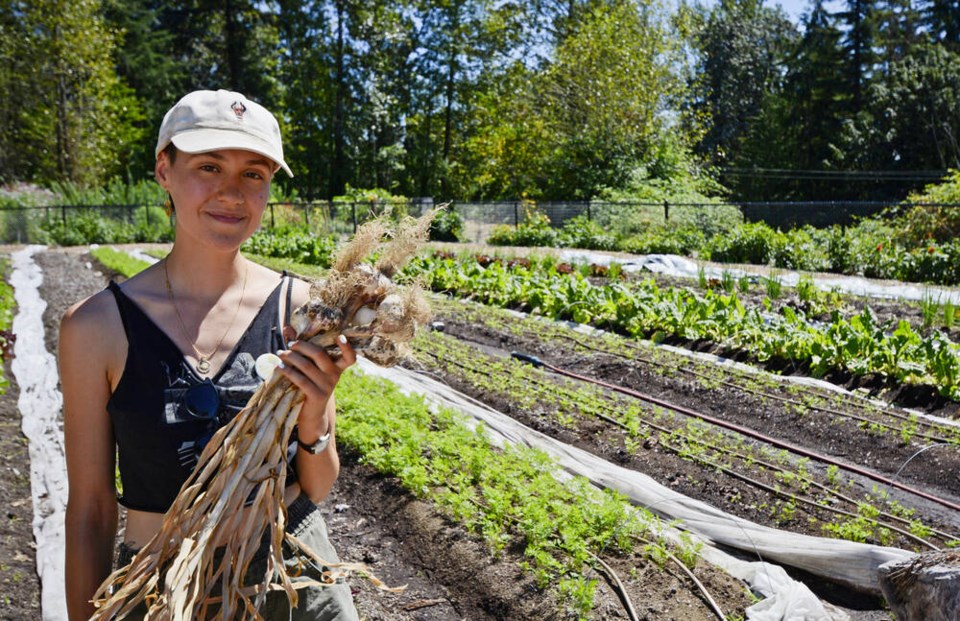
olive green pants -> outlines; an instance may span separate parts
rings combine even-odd
[[[259,612],[262,618],[268,621],[360,621],[354,606],[349,586],[344,583],[325,586],[309,586],[297,589],[298,605],[291,609],[286,593],[282,590],[270,591]],[[322,558],[332,563],[340,562],[329,540],[326,525],[319,508],[302,494],[288,508],[288,519],[286,530]],[[323,568],[296,552],[285,542],[283,546],[284,565],[295,586],[298,581],[322,581]],[[248,569],[245,582],[249,584],[259,582],[266,571],[267,549],[263,545]],[[116,566],[121,567],[131,562],[137,550],[121,545]],[[146,604],[141,604],[126,619],[142,621],[147,612]]]

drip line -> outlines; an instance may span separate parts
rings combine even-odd
[[[520,352],[512,352],[511,356],[516,359],[567,377],[595,384],[636,398],[704,421],[717,426],[722,427],[814,460],[829,464],[912,494],[956,511],[960,511],[959,505],[862,468],[842,462],[833,458],[787,443],[749,428],[722,420],[703,413],[680,406],[634,390],[568,371],[545,362],[537,357]]]

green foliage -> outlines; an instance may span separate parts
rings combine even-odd
[[[406,197],[392,195],[389,190],[378,188],[367,189],[359,188],[353,188],[347,183],[345,194],[333,197],[333,203],[355,203],[364,206],[368,211],[365,217],[372,217],[387,213],[396,221],[408,215],[408,201]]]
[[[618,245],[616,239],[597,222],[589,219],[584,213],[565,222],[558,235],[557,246],[601,250],[615,250]]]
[[[895,326],[878,323],[869,308],[848,319],[835,314],[826,326],[810,325],[802,313],[785,305],[775,317],[744,308],[735,295],[718,294],[708,289],[701,297],[683,289],[661,288],[651,281],[636,284],[616,283],[594,286],[577,271],[567,274],[544,264],[526,266],[520,263],[492,262],[482,266],[474,260],[432,259],[420,256],[409,263],[407,274],[424,278],[424,283],[434,290],[472,297],[487,304],[522,309],[551,318],[590,324],[632,336],[667,334],[683,340],[707,340],[749,352],[759,361],[781,360],[807,366],[815,376],[839,371],[862,375],[877,373],[902,383],[930,384],[951,399],[960,399],[960,347],[938,332],[924,338],[903,320]],[[766,280],[767,294],[773,297],[780,294],[780,281],[774,275]]]
[[[69,181],[85,186],[96,185],[119,169],[143,134],[137,123],[143,118],[140,103],[128,87],[116,75],[112,57],[118,37],[105,25],[99,1],[39,0],[25,4],[7,3],[0,5],[0,23],[7,24],[10,19],[19,26],[14,30],[0,29],[0,49],[6,58],[15,58],[15,73],[0,78],[5,95],[0,132],[0,150],[6,153],[0,163],[0,179],[25,178],[41,181]]]
[[[460,242],[463,237],[463,217],[451,207],[440,210],[435,214],[430,224],[429,237],[430,241]]]
[[[135,258],[126,252],[120,251],[110,247],[99,247],[92,250],[90,254],[100,263],[109,270],[120,274],[127,278],[131,277],[143,270],[147,268],[151,264]]]
[[[83,186],[70,181],[55,181],[49,185],[55,196],[54,203],[59,205],[118,206],[162,205],[166,198],[166,194],[160,186],[153,180],[140,180],[131,182],[118,177],[113,177],[101,186]]]
[[[704,233],[697,228],[689,225],[685,226],[670,227],[666,225],[653,226],[622,239],[618,249],[628,253],[641,254],[675,254],[683,256],[693,256],[700,252],[706,240]]]
[[[895,228],[897,232],[897,239],[906,244],[920,244],[931,241],[944,242],[957,238],[960,234],[960,207],[943,207],[935,204],[960,204],[960,170],[952,169],[941,182],[928,185],[918,192],[911,193],[905,201],[912,203],[928,203],[933,205],[918,205],[908,209],[901,215],[895,218]]]
[[[547,246],[551,247],[557,246],[559,237],[557,232],[551,225],[549,218],[543,213],[537,210],[534,205],[529,204],[525,206],[524,220],[515,227],[507,225],[497,225],[490,234],[486,242],[492,245],[532,246],[537,247]]]
[[[62,246],[146,242],[169,242],[173,240],[173,229],[167,216],[161,207],[148,207],[138,209],[131,215],[129,211],[123,209],[121,218],[106,217],[100,209],[70,209],[66,211],[67,215],[66,222],[60,217],[53,217],[41,223],[40,228],[49,241]]]
[[[443,407],[434,411],[419,397],[405,395],[390,382],[348,371],[338,385],[338,441],[360,453],[363,462],[384,473],[398,478],[404,487],[417,496],[431,500],[445,513],[485,539],[495,553],[519,541],[527,561],[526,568],[543,588],[555,584],[561,600],[584,619],[593,607],[594,581],[570,577],[582,575],[600,550],[628,550],[632,538],[647,528],[621,496],[594,488],[588,481],[577,479],[563,484],[552,474],[560,469],[544,454],[525,447],[494,448],[481,427],[471,431],[458,414]]]
[[[709,243],[704,257],[710,260],[729,263],[746,263],[758,265],[767,265],[773,262],[776,249],[776,231],[762,223],[746,223],[722,236],[714,237]]]
[[[14,310],[16,306],[13,287],[8,283],[8,276],[10,268],[8,260],[1,260],[0,265],[0,272],[4,276],[0,281],[0,352],[3,364],[12,359],[16,336],[11,332]],[[5,392],[8,382],[4,372],[5,364],[0,365],[0,395]]]
[[[336,239],[331,236],[317,236],[303,229],[289,227],[258,231],[243,245],[242,251],[271,258],[287,258],[303,264],[330,267],[332,256],[336,246]]]
[[[782,77],[781,69],[787,62],[798,35],[795,28],[781,9],[768,7],[759,2],[724,2],[718,4],[703,17],[693,36],[693,43],[699,53],[697,78],[703,81],[703,95],[693,102],[694,109],[710,117],[713,122],[699,144],[699,151],[723,161],[726,153],[734,149],[754,118],[758,116],[767,93],[777,88]]]

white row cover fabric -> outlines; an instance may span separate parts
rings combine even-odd
[[[702,269],[706,278],[720,279],[725,272],[736,278],[744,276],[758,278],[766,273],[763,268],[725,267],[698,263],[688,258],[676,255],[662,254],[636,255],[626,258],[595,251],[581,250],[563,250],[560,254],[561,259],[570,262],[588,262],[606,266],[613,262],[619,263],[626,272],[648,271],[677,277],[698,278]],[[927,299],[940,303],[960,303],[960,289],[898,282],[887,282],[860,277],[833,274],[811,273],[810,277],[816,287],[826,291],[836,290],[849,294],[867,297],[918,301]],[[795,271],[776,269],[776,277],[784,286],[795,287],[802,275]]]
[[[679,494],[641,473],[612,464],[592,454],[555,440],[432,379],[401,368],[380,368],[361,358],[358,365],[362,372],[388,379],[405,392],[421,395],[429,402],[461,412],[470,420],[482,422],[494,442],[529,446],[548,453],[566,473],[589,478],[594,484],[623,493],[636,505],[647,509],[666,520],[679,521],[684,529],[706,540],[755,555],[763,561],[774,561],[804,570],[831,581],[871,594],[880,594],[876,569],[886,561],[910,558],[914,553],[898,549],[796,534],[767,527],[725,513],[705,503]],[[830,610],[803,585],[790,579],[782,569],[767,562],[749,563],[737,560],[714,548],[706,548],[704,558],[751,584],[752,588],[769,598],[749,610],[748,618],[758,621],[844,619],[845,614]]]
[[[37,571],[41,584],[41,613],[43,621],[66,621],[64,534],[65,507],[68,495],[62,430],[59,419],[62,406],[62,397],[58,388],[59,378],[56,357],[46,350],[43,316],[46,305],[38,292],[43,279],[41,268],[33,259],[33,255],[43,250],[45,246],[29,246],[11,254],[12,271],[9,282],[13,286],[17,309],[12,328],[17,337],[11,369],[19,389],[18,405],[23,433],[27,440],[30,462],[31,493],[34,513],[33,529],[36,546]]]

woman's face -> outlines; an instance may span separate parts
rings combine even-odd
[[[172,162],[166,152],[161,152],[156,165],[156,177],[161,186],[171,195],[176,212],[177,239],[183,235],[224,250],[235,250],[256,231],[269,198],[270,183],[276,166],[270,159],[249,151],[228,149],[194,154],[179,151]]]

